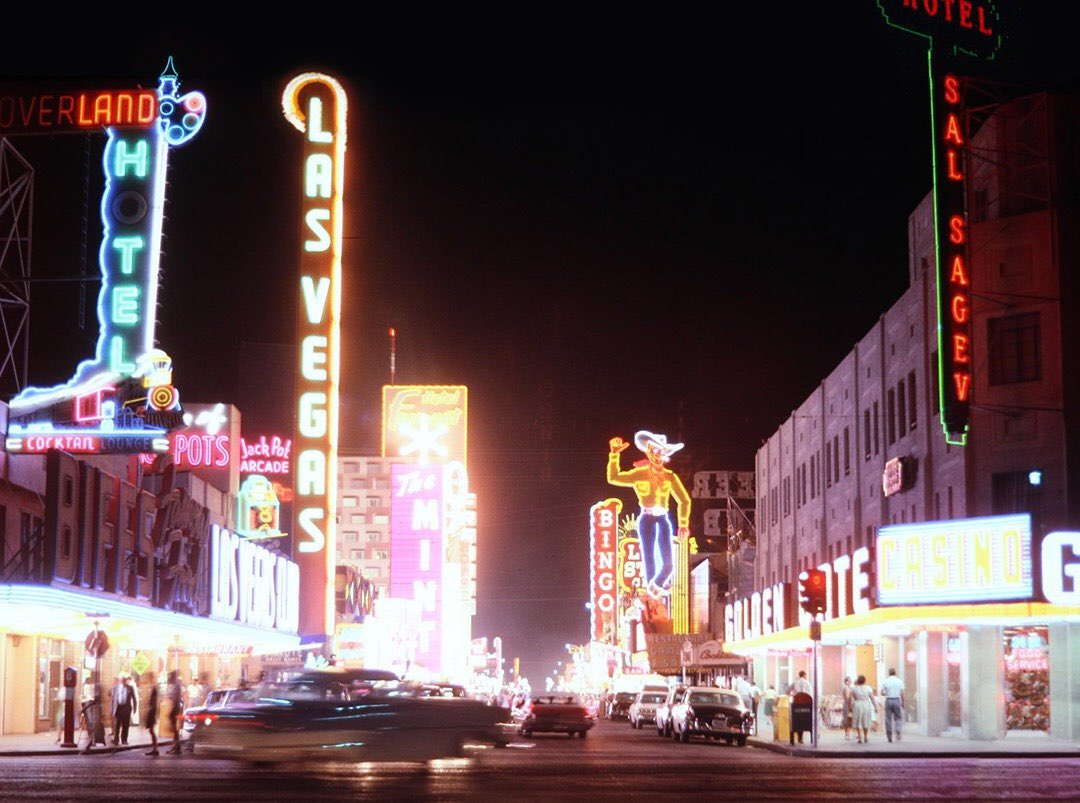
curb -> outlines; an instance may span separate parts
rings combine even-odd
[[[787,745],[781,742],[772,742],[751,738],[746,743],[750,746],[793,757],[808,758],[870,758],[893,759],[928,758],[936,759],[967,758],[1080,758],[1080,750],[1038,751],[1005,751],[1001,750],[985,751],[970,750],[950,751],[929,751],[904,749],[890,750],[886,752],[841,750]]]
[[[96,746],[89,749],[83,748],[66,748],[32,749],[0,751],[0,759],[11,757],[43,757],[81,755],[90,755],[113,754],[121,752],[151,748],[151,743],[136,744],[109,746]]]

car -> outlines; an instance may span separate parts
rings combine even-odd
[[[687,688],[680,701],[672,706],[671,719],[671,736],[676,742],[688,743],[693,736],[702,736],[744,746],[753,728],[753,714],[747,709],[738,693],[725,689],[693,686]]]
[[[670,688],[663,702],[658,703],[655,714],[655,723],[658,735],[664,737],[671,736],[671,712],[674,705],[678,703],[686,687],[681,685],[676,685]]]
[[[666,700],[666,690],[641,690],[636,696],[628,711],[628,717],[631,727],[641,730],[645,723],[655,723],[657,707]]]
[[[552,695],[532,698],[527,713],[521,721],[519,728],[521,735],[527,738],[536,733],[566,733],[572,738],[577,735],[584,739],[595,724],[595,715],[591,714],[582,700],[571,695]]]
[[[234,687],[209,691],[205,700],[199,705],[186,709],[183,714],[182,735],[188,745],[192,743],[191,738],[198,727],[209,727],[216,719],[216,710],[221,708],[243,691],[239,688]]]
[[[423,686],[424,692],[427,696],[438,697],[467,698],[470,696],[464,686],[448,683],[430,683]]]
[[[370,761],[426,761],[461,756],[466,743],[487,743],[503,748],[514,736],[507,709],[469,698],[433,697],[416,693],[416,684],[405,684],[394,673],[375,673],[371,670],[313,670],[281,683],[263,683],[230,700],[215,712],[211,727],[197,728],[192,736],[195,753],[260,763],[309,760]]]
[[[607,711],[607,718],[611,720],[627,720],[629,717],[629,709],[636,696],[633,692],[618,692],[608,700]]]

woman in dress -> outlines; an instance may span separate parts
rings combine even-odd
[[[850,739],[850,731],[852,723],[852,688],[850,676],[846,676],[843,681],[843,685],[841,690],[842,702],[842,721],[845,741]]]
[[[872,723],[874,707],[874,696],[872,688],[866,682],[865,675],[859,675],[851,692],[852,704],[852,724],[856,731],[858,743],[868,743],[868,733]]]

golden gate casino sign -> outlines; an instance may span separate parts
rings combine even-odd
[[[331,635],[334,627],[334,577],[340,341],[342,212],[347,104],[346,92],[337,80],[321,73],[303,73],[290,80],[283,93],[283,106],[286,119],[303,134],[303,160],[301,206],[300,305],[298,320],[299,367],[297,379],[298,415],[294,447],[296,524],[293,546],[301,577],[300,632],[306,635]]]
[[[964,104],[964,82],[960,68],[971,70],[972,60],[961,66],[963,56],[992,60],[1002,44],[1001,21],[995,3],[970,0],[876,0],[887,24],[929,40],[928,55],[931,110],[934,197],[938,330],[938,387],[942,426],[947,444],[964,445],[967,439],[973,380],[969,223],[966,211],[966,186]]]
[[[617,580],[616,559],[618,532],[618,516],[622,506],[621,500],[611,498],[593,505],[590,510],[590,581],[591,597],[590,636],[592,640],[611,644],[615,642],[616,607],[618,586]]]

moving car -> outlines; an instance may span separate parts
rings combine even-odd
[[[628,717],[632,728],[642,729],[645,723],[655,723],[657,707],[666,700],[666,690],[642,690],[635,698],[628,711]]]
[[[743,747],[752,731],[753,716],[743,703],[738,693],[730,690],[713,687],[695,687],[688,687],[680,700],[671,707],[671,736],[676,741],[687,743],[693,735],[723,740],[729,744],[734,742]]]
[[[607,713],[608,720],[627,720],[629,717],[629,709],[635,699],[636,695],[632,692],[618,692],[608,700]]]
[[[520,725],[520,731],[523,736],[530,737],[535,733],[567,733],[571,738],[576,734],[582,738],[586,737],[588,732],[595,724],[595,718],[581,701],[573,696],[560,695],[533,698],[530,706]]]
[[[316,760],[367,761],[425,761],[462,755],[465,743],[487,743],[503,748],[514,736],[507,709],[466,698],[424,696],[415,694],[415,685],[405,684],[393,673],[374,670],[344,670],[325,669],[308,671],[285,683],[263,683],[217,709],[211,727],[197,728],[191,737],[196,753],[257,762]]]
[[[665,697],[664,701],[658,704],[655,713],[655,723],[658,735],[664,737],[671,735],[671,713],[673,706],[679,702],[686,687],[681,685],[676,685],[671,688]]]
[[[189,746],[193,743],[189,740],[199,727],[209,727],[216,719],[216,711],[226,705],[230,699],[235,700],[243,690],[235,687],[209,691],[203,703],[185,710],[183,714],[183,720],[181,734]]]

